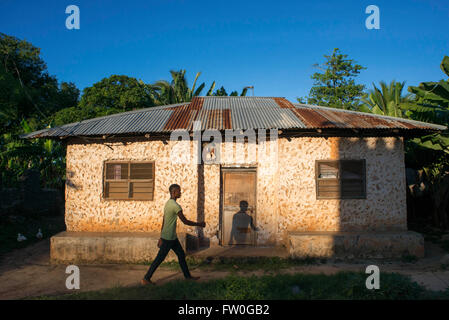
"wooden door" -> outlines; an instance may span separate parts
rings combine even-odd
[[[222,186],[221,190],[222,194],[222,245],[255,245],[256,215],[256,173],[255,169],[251,170],[245,169],[222,169]]]

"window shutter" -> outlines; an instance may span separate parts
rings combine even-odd
[[[366,198],[366,183],[365,160],[316,160],[316,189],[317,199],[353,199]]]
[[[128,184],[127,180],[128,176],[128,163],[107,163],[106,166],[105,198],[116,199],[126,199],[128,196]]]
[[[332,162],[320,162],[319,165],[319,178],[328,179],[338,179],[338,164],[337,160]]]
[[[104,198],[110,199],[135,200],[153,200],[154,192],[154,162],[105,162],[104,183]]]
[[[153,200],[154,184],[154,180],[153,176],[154,172],[154,163],[131,163],[130,178],[130,199],[147,200]]]
[[[317,176],[316,180],[317,186],[317,198],[328,198],[332,199],[340,197],[340,185],[338,177],[338,161],[320,161],[317,165]]]
[[[128,179],[128,163],[107,163],[106,166],[106,179],[111,180],[119,180],[123,179],[124,180]]]
[[[365,190],[365,164],[364,160],[346,160],[341,162],[341,187],[342,197],[347,198],[364,198],[366,193]]]
[[[130,170],[131,179],[153,179],[153,163],[131,163],[131,172]]]

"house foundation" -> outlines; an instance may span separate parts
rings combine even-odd
[[[136,263],[151,262],[156,256],[159,250],[157,243],[160,237],[160,233],[154,232],[61,232],[51,238],[50,257],[51,263],[57,264],[63,263]],[[183,233],[178,233],[178,238],[185,251],[186,245],[186,235]],[[175,253],[171,250],[164,261],[170,261],[177,260]]]
[[[287,249],[290,256],[297,258],[304,258],[308,257],[319,258],[328,258],[332,257],[345,258],[399,258],[406,256],[424,257],[424,239],[421,234],[411,231],[383,232],[375,231],[377,232],[288,232],[288,238]]]

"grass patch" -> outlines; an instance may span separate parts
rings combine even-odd
[[[319,259],[309,258],[301,259],[272,257],[243,257],[239,258],[233,257],[198,258],[188,257],[186,259],[190,269],[196,269],[220,271],[249,271],[258,270],[269,271],[290,268],[295,266],[325,263],[326,259]],[[177,260],[164,262],[160,266],[175,270],[179,270],[179,265]]]
[[[266,300],[279,299],[283,300],[300,299],[310,300],[315,299],[352,299],[356,300],[387,299],[392,300],[403,299],[449,299],[449,291],[441,293],[428,291],[406,276],[394,273],[382,273],[379,290],[369,290],[365,288],[366,274],[353,272],[341,272],[334,275],[326,275],[322,274],[316,275],[306,274],[242,277],[231,275],[225,278],[206,282],[193,282],[180,280],[174,281],[158,286],[117,287],[105,290],[89,292],[76,293],[65,295],[39,297],[35,299],[54,299],[58,300],[73,299],[103,299],[112,300],[116,299],[197,300],[201,299],[210,300],[222,299],[229,300],[268,299]]]
[[[18,216],[15,218],[3,219],[0,224],[0,257],[5,254],[15,249],[23,248],[39,241],[36,237],[39,228],[42,230],[43,238],[48,238],[59,232],[65,230],[64,216],[55,216],[27,217]],[[19,232],[27,238],[27,240],[20,242],[17,241],[17,236]]]

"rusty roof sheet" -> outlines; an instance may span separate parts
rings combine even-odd
[[[385,131],[390,131],[394,129],[405,130],[421,130],[424,134],[430,131],[447,130],[444,126],[404,119],[346,110],[303,104],[293,104],[284,98],[264,97],[221,97],[210,96],[206,97],[196,97],[189,103],[185,103],[141,109],[117,114],[90,119],[53,128],[49,128],[21,135],[22,138],[81,136],[89,136],[113,134],[169,133],[175,130],[184,129],[192,132],[195,121],[200,121],[201,130],[212,129],[222,130],[229,129],[268,129],[272,128],[285,129],[367,129]]]
[[[226,129],[259,129],[282,128],[306,128],[305,124],[298,118],[292,110],[293,104],[291,109],[282,108],[276,100],[277,98],[263,97],[206,97],[202,108],[213,116],[212,110],[226,110],[230,115],[230,127]],[[283,98],[279,98],[283,100],[289,102]]]
[[[302,104],[294,104],[300,117],[302,117],[307,124],[308,128],[314,129],[319,128],[336,128],[359,129],[407,129],[430,130],[447,130],[445,126],[412,120],[394,117],[354,111],[334,108]]]

